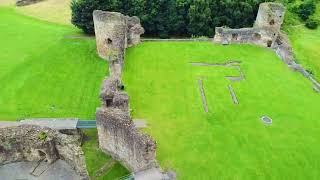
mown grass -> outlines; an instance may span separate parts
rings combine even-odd
[[[227,47],[208,43],[187,42],[183,43],[167,42],[148,42],[127,50],[124,79],[127,90],[131,98],[131,106],[134,118],[147,119],[149,126],[146,130],[158,141],[158,158],[162,166],[167,169],[175,169],[180,179],[315,179],[320,176],[318,169],[320,168],[319,149],[320,124],[319,118],[320,95],[312,91],[312,84],[300,74],[292,71],[270,50],[248,45],[232,45]],[[246,76],[246,80],[232,84],[241,104],[234,106],[228,89],[229,81],[224,76],[240,74],[233,69],[221,67],[193,67],[188,63],[192,61],[200,61],[212,63],[229,61],[227,60],[238,60],[243,61],[241,67]],[[203,78],[209,107],[209,114],[204,113],[198,82],[198,78]],[[273,124],[269,126],[265,125],[260,119],[264,114],[273,118]]]
[[[78,40],[65,38],[66,36],[77,33],[76,29],[40,22],[14,13],[12,9],[1,8],[0,15],[1,20],[0,47],[0,82],[1,86],[0,93],[0,119],[9,120],[21,119],[28,117],[77,117],[85,119],[90,119],[94,118],[95,112],[95,108],[99,106],[99,101],[98,96],[101,83],[108,70],[106,63],[97,57],[94,40]]]
[[[106,62],[100,59],[96,53],[95,39],[69,39],[68,36],[79,34],[78,30],[74,28],[44,22],[17,14],[14,9],[0,7],[0,77],[0,120],[17,120],[25,118],[44,117],[52,117],[56,118],[71,117],[75,117],[83,119],[95,119],[95,113],[96,107],[100,106],[99,95],[99,90],[103,79],[108,73],[108,66]],[[91,140],[85,142],[83,147],[86,157],[88,170],[91,176],[94,176],[97,170],[103,165],[110,160],[110,156],[106,155],[99,150],[97,143],[97,134],[96,130],[86,132]],[[129,173],[123,167],[117,164],[110,172],[96,179],[112,179]]]

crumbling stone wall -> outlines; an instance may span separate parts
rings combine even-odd
[[[225,44],[236,43],[243,44],[241,43],[246,43],[258,45],[265,47],[271,48],[276,51],[280,58],[284,60],[286,63],[291,64],[294,60],[293,56],[293,52],[290,44],[288,39],[285,34],[281,33],[280,29],[284,19],[285,12],[285,8],[282,4],[278,3],[260,3],[259,10],[256,19],[254,27],[252,28],[232,29],[220,27],[217,27],[215,33],[214,42]]]
[[[38,126],[30,125],[22,125],[20,126],[16,126],[4,128],[0,128],[0,165],[23,161],[37,161],[45,159],[48,163],[52,163],[58,159],[65,160],[78,174],[82,180],[89,179],[88,173],[86,169],[85,159],[84,154],[80,146],[79,136],[75,135],[76,136],[63,134],[55,130]]]
[[[253,28],[232,29],[220,27],[217,27],[215,31],[214,42],[219,43],[226,45],[232,43],[236,43],[241,44],[245,43],[258,45],[269,48],[273,49],[280,58],[292,69],[301,73],[306,77],[312,81],[316,90],[320,89],[320,83],[317,82],[310,73],[306,71],[303,67],[295,62],[293,50],[288,38],[285,34],[281,32],[281,28],[284,18],[285,12],[285,8],[282,4],[278,3],[260,3],[259,9],[254,26]]]
[[[124,62],[125,48],[136,45],[140,42],[140,36],[144,31],[140,24],[139,18],[125,16],[119,13],[113,12],[106,12],[97,10],[93,12],[98,53],[103,58],[109,62],[110,76],[104,80],[100,95],[102,106],[97,109],[96,116],[99,139],[99,145],[102,150],[111,155],[115,159],[119,160],[125,167],[134,172],[143,170],[158,166],[156,159],[156,142],[149,136],[139,131],[135,126],[130,115],[129,98],[128,94],[124,90],[124,86],[121,79]]]
[[[97,110],[97,124],[99,135],[99,141],[100,147],[114,158],[120,161],[126,167],[134,172],[143,170],[158,166],[156,159],[156,144],[149,135],[141,133],[136,129],[128,111],[124,111],[118,108],[110,107],[112,108],[105,108],[103,107]]]
[[[248,43],[258,45],[265,47],[271,47],[274,42],[277,38],[278,32],[271,31],[267,29],[259,28],[251,28],[231,29],[227,28],[217,27],[215,31],[215,34],[214,41],[220,43],[224,44],[228,44],[232,43],[239,44]]]
[[[259,9],[255,24],[253,28],[231,29],[227,28],[217,27],[215,33],[214,42],[226,44],[233,43],[247,43],[259,45],[266,47],[272,47],[279,35],[281,26],[283,22],[285,11],[285,9],[282,4],[276,3],[260,3]]]

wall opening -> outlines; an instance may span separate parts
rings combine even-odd
[[[270,40],[268,41],[267,42],[267,47],[271,47],[272,43],[272,41]]]
[[[113,100],[111,99],[106,99],[106,107],[108,107],[112,106],[113,102]]]
[[[109,38],[107,38],[107,44],[112,44],[112,40]]]
[[[274,19],[272,19],[269,23],[270,25],[274,25],[275,23]]]
[[[255,40],[260,40],[261,39],[261,35],[258,33],[254,33],[254,35],[253,35]]]
[[[233,33],[232,36],[232,40],[234,40],[234,41],[238,39],[238,34],[237,33]]]

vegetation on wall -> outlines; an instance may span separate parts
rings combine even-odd
[[[142,24],[146,31],[145,35],[152,36],[156,36],[164,38],[171,36],[213,36],[215,27],[220,26],[226,26],[236,28],[251,26],[254,22],[259,5],[266,0],[235,0],[231,1],[211,0],[73,0],[71,4],[72,14],[72,23],[87,33],[93,34],[94,30],[92,16],[92,12],[96,9],[108,11],[115,11],[120,12],[126,15],[137,16],[141,19]]]

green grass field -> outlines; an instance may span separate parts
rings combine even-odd
[[[318,169],[320,168],[319,150],[320,124],[319,117],[320,95],[312,91],[312,84],[300,74],[292,71],[270,50],[248,45],[219,46],[211,43],[191,42],[182,43],[168,42],[149,42],[127,50],[124,80],[131,99],[131,106],[134,118],[140,118],[147,119],[150,126],[146,131],[152,135],[158,142],[158,158],[164,168],[176,170],[180,179],[315,179],[320,176]],[[243,61],[241,67],[246,76],[245,80],[232,84],[241,104],[234,106],[228,89],[229,81],[224,76],[236,75],[240,74],[236,69],[227,67],[192,67],[189,62],[203,62],[214,63],[225,62],[229,60],[238,60]],[[198,78],[203,78],[209,109],[209,114],[204,113],[198,82]],[[273,124],[269,126],[265,125],[260,119],[264,114],[273,118]]]
[[[124,80],[131,99],[131,106],[134,118],[147,119],[149,126],[146,131],[158,141],[158,158],[163,168],[176,170],[180,179],[318,179],[320,165],[319,114],[320,96],[312,90],[312,84],[300,74],[292,71],[270,50],[248,45],[219,46],[204,42],[200,43],[190,42],[179,43],[171,42],[148,42],[127,50]],[[69,39],[64,37],[80,34],[78,30],[68,25],[58,25],[53,23],[68,24],[70,17],[66,0],[54,1],[50,0],[22,8],[14,8],[0,7],[0,85],[0,120],[14,120],[32,117],[78,117],[82,119],[94,119],[95,110],[100,104],[98,95],[102,80],[108,73],[107,64],[96,55],[95,39]],[[299,62],[314,72],[315,76],[320,80],[319,30],[312,31],[300,26],[290,28],[288,32]],[[85,133],[91,138],[83,145],[89,173],[92,177],[111,158],[100,151],[97,145],[97,130],[89,130]],[[235,68],[221,67],[194,67],[189,62],[221,63],[230,60],[242,60],[241,68],[247,77],[244,81],[232,83],[240,103],[234,106],[228,89],[229,81],[224,76],[236,76],[240,74]],[[129,172],[117,164],[110,171],[97,179],[107,180],[125,175]],[[203,79],[210,113],[204,113],[198,83],[199,78]],[[264,114],[273,118],[273,125],[267,126],[259,120]],[[12,0],[1,0],[0,5],[10,5]],[[33,16],[43,21],[37,20],[23,15]],[[60,7],[64,13],[60,13]]]
[[[107,64],[96,56],[95,40],[78,40],[64,38],[67,36],[78,33],[76,29],[42,22],[25,17],[15,13],[10,9],[1,8],[0,12],[1,26],[0,40],[0,82],[1,86],[0,93],[0,119],[8,120],[21,119],[27,117],[75,117],[91,119],[95,117],[95,108],[99,106],[99,101],[98,96],[101,83],[108,70]]]
[[[38,117],[77,117],[83,119],[95,119],[95,113],[96,107],[100,106],[99,91],[102,81],[108,73],[108,67],[107,63],[99,58],[96,53],[95,39],[69,39],[65,37],[79,34],[78,30],[74,28],[44,22],[17,14],[12,8],[0,8],[1,29],[0,38],[0,82],[1,86],[0,91],[0,120],[17,120],[25,118]],[[93,175],[106,163],[112,159],[99,150],[97,143],[96,130],[86,131],[91,140],[84,143],[84,148],[89,173]],[[97,179],[112,179],[129,173],[125,169],[118,164],[107,173]]]

